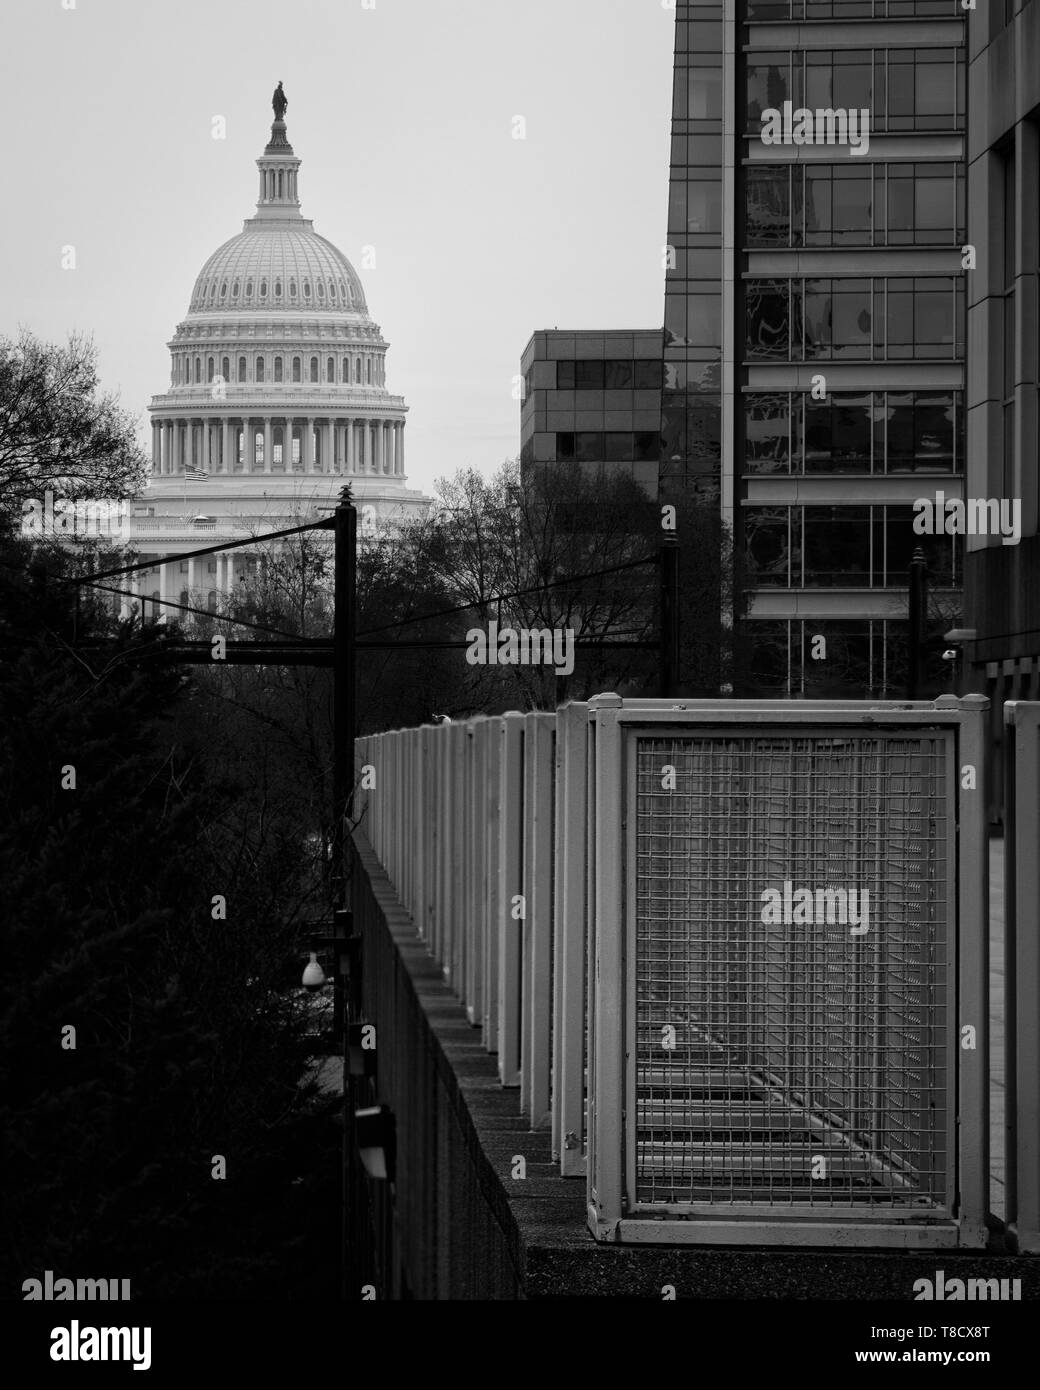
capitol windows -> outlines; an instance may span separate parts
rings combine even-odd
[[[247,361],[246,357],[242,356],[238,359],[238,382],[245,383],[247,379]]]
[[[274,360],[274,381],[280,384],[283,380],[283,360],[281,356],[276,356]]]
[[[345,384],[349,384],[350,380],[350,364],[349,359],[344,358],[342,362],[341,374],[342,382]]]
[[[280,298],[282,295],[282,283],[280,279],[275,281],[274,290],[274,294],[276,298]]]
[[[331,278],[328,282],[329,295],[331,299],[336,299],[336,289],[334,281]]]
[[[259,293],[261,298],[265,298],[268,293],[268,283],[266,279],[262,279],[259,288]]]
[[[334,358],[330,357],[327,359],[326,370],[326,380],[330,383],[335,383],[335,363]]]
[[[201,383],[202,375],[201,358],[198,356],[195,357],[195,383]]]
[[[367,375],[367,384],[372,384],[372,358],[366,359]]]
[[[221,299],[226,298],[228,286],[226,281],[221,283],[220,295]]]
[[[253,293],[253,282],[251,279],[246,282],[246,298],[251,297]]]
[[[324,284],[320,280],[316,282],[316,289],[318,298],[323,300],[325,293]]]
[[[214,358],[210,356],[207,363],[207,381],[212,383],[215,373],[215,365]]]
[[[362,380],[362,375],[361,360],[359,357],[355,362],[355,383],[360,384]]]
[[[292,381],[295,383],[300,383],[302,378],[302,363],[300,357],[296,356],[292,360]]]
[[[303,293],[304,297],[309,299],[311,296],[311,286],[309,280],[305,280],[303,283]]]
[[[240,288],[240,282],[236,279],[232,285],[232,295],[235,299],[239,296]]]
[[[290,297],[295,299],[297,295],[297,285],[295,279],[290,279],[289,292]]]
[[[226,356],[222,358],[222,376],[224,381],[227,382],[231,380],[230,365],[230,359]]]
[[[319,373],[318,358],[315,356],[310,359],[310,382],[315,385],[319,380]]]
[[[265,381],[264,362],[263,357],[258,356],[255,360],[255,381],[261,383]]]

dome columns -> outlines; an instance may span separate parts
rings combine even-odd
[[[404,421],[333,413],[300,417],[290,413],[268,412],[258,415],[190,416],[153,421],[152,474],[165,477],[182,475],[194,468],[213,476],[297,473],[404,478]],[[294,461],[295,442],[299,440],[299,461]]]

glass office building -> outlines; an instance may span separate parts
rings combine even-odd
[[[899,696],[906,681],[907,569],[916,544],[929,561],[933,631],[959,623],[963,536],[915,534],[913,503],[920,498],[960,498],[964,473],[965,20],[957,0],[677,0],[666,289],[660,495],[693,492],[718,506],[734,538],[735,647],[734,686],[738,694]]]

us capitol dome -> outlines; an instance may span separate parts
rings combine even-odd
[[[152,467],[150,483],[128,518],[129,541],[146,561],[152,553],[168,562],[141,576],[140,594],[214,608],[218,597],[246,575],[257,557],[242,549],[176,563],[176,554],[316,519],[332,510],[345,482],[350,484],[363,527],[408,519],[428,509],[429,498],[407,488],[404,456],[405,402],[386,387],[387,342],[370,316],[361,279],[345,255],[302,217],[298,184],[300,163],[287,137],[284,96],[279,85],[270,139],[258,161],[259,196],[254,217],[210,256],[197,276],[185,317],[172,337],[170,389],[151,399]]]

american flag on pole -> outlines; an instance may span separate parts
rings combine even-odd
[[[209,477],[209,473],[197,468],[190,467],[185,470],[185,477],[194,481],[207,481]]]

